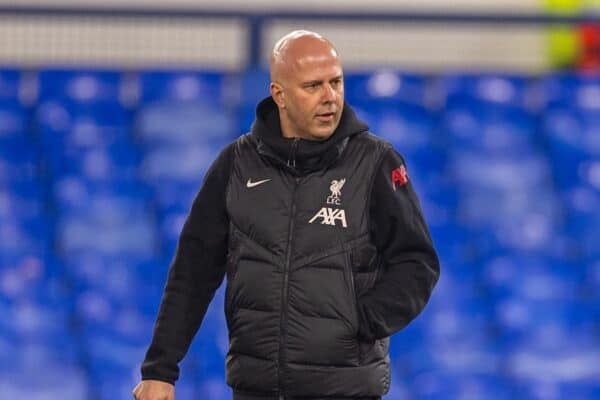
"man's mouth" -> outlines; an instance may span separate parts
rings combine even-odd
[[[317,119],[321,120],[319,121],[327,122],[333,120],[335,113],[333,112],[327,112],[329,113],[325,113],[317,114]]]

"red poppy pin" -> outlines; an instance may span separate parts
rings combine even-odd
[[[395,189],[396,191],[397,186],[403,186],[407,184],[408,182],[408,175],[406,169],[404,165],[401,166],[392,170],[391,175],[391,179],[394,191]]]

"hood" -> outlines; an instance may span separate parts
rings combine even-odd
[[[266,155],[300,173],[310,172],[325,167],[339,157],[346,145],[350,137],[362,132],[368,131],[368,126],[358,118],[350,106],[345,102],[339,125],[331,136],[325,140],[310,140],[299,138],[286,138],[282,136],[278,108],[271,96],[267,97],[258,104],[256,111],[256,118],[251,130],[251,134],[257,144],[258,149],[261,154]]]

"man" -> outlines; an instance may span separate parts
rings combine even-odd
[[[388,391],[390,382],[389,336],[406,326],[424,307],[439,276],[439,263],[402,158],[389,144],[373,136],[344,101],[343,73],[337,52],[330,42],[314,32],[296,31],[284,36],[274,47],[271,58],[271,96],[259,103],[252,131],[224,149],[210,169],[183,228],[174,261],[171,266],[152,341],[142,366],[142,382],[133,390],[136,400],[174,400],[174,383],[178,377],[178,362],[183,358],[215,292],[227,273],[225,310],[231,344],[226,361],[227,383],[232,387],[234,400],[349,399],[378,399]]]

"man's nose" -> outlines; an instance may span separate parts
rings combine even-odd
[[[324,87],[323,100],[327,102],[330,102],[335,100],[337,95],[336,91],[331,84],[325,84]]]

